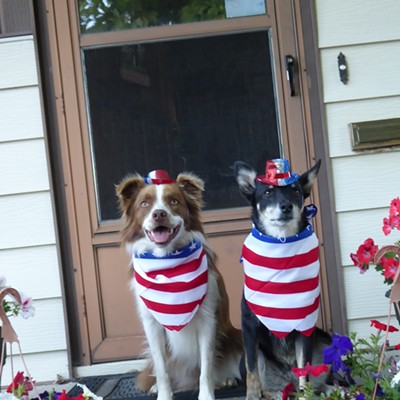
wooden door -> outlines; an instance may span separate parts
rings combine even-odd
[[[73,276],[77,315],[79,319],[79,363],[84,364],[138,358],[142,351],[143,334],[128,287],[130,277],[129,258],[120,244],[119,233],[121,225],[113,186],[127,173],[137,171],[144,175],[154,169],[167,169],[172,176],[184,170],[191,170],[205,180],[206,186],[203,220],[210,243],[218,255],[218,265],[224,276],[231,302],[231,318],[236,326],[240,325],[240,301],[244,276],[239,261],[242,243],[250,228],[249,209],[237,190],[232,167],[234,161],[240,159],[251,163],[261,172],[268,158],[283,156],[290,159],[293,170],[303,172],[312,164],[313,149],[309,142],[312,132],[306,131],[305,100],[302,94],[301,53],[297,32],[299,28],[295,2],[288,0],[268,0],[254,9],[243,8],[240,1],[221,3],[222,10],[210,10],[205,15],[193,17],[195,22],[187,22],[188,9],[166,10],[129,20],[126,26],[113,23],[109,9],[102,10],[97,21],[92,12],[78,7],[78,2],[63,0],[47,0],[48,23],[51,43],[55,92],[72,258],[71,265],[64,266]],[[287,63],[289,55],[294,61],[294,81],[287,80]],[[239,6],[228,9],[228,3]],[[165,22],[166,11],[170,20]]]

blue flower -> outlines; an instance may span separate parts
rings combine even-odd
[[[332,346],[328,347],[323,350],[324,360],[324,364],[332,364],[333,372],[343,371],[344,372],[350,372],[350,367],[346,366],[342,359],[342,356],[347,354],[353,350],[353,346],[351,340],[346,336],[342,336],[335,333],[332,337]]]

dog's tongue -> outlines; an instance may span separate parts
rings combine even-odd
[[[164,243],[168,241],[170,236],[169,230],[165,228],[160,229],[159,227],[158,229],[154,230],[151,232],[151,236],[154,242],[157,243]]]

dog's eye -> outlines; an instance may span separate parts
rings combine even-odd
[[[144,207],[142,208],[148,207],[149,204],[148,201],[145,200],[141,202],[141,207]]]
[[[267,197],[271,194],[271,190],[267,189],[266,191],[265,189],[264,196]]]
[[[178,204],[178,200],[175,199],[171,199],[171,205],[177,205]]]

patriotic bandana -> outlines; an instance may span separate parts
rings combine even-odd
[[[135,272],[136,290],[141,299],[157,321],[169,330],[179,331],[191,321],[207,294],[208,270],[207,257],[200,241],[194,241],[188,245],[164,257],[156,257],[151,253],[133,254],[132,258]]]
[[[245,277],[244,296],[250,308],[262,323],[274,334],[281,339],[294,330],[299,331],[307,336],[311,335],[317,322],[319,304],[320,298],[318,240],[311,226],[310,224],[298,235],[287,238],[283,241],[263,234],[254,227],[244,243],[242,251],[242,260],[244,268]]]

